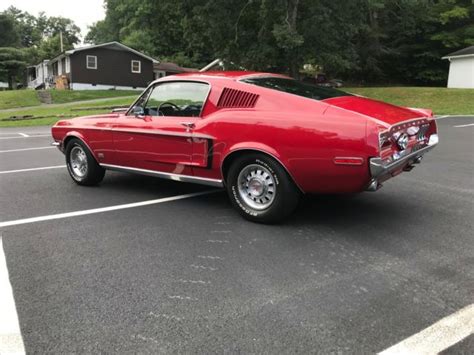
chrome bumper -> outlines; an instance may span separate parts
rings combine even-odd
[[[431,134],[428,144],[424,147],[415,151],[402,156],[398,159],[388,164],[384,163],[382,159],[377,157],[370,159],[369,168],[370,168],[371,180],[367,188],[367,191],[376,191],[381,186],[380,181],[392,174],[399,169],[404,167],[408,170],[412,169],[414,164],[419,164],[424,154],[434,148],[439,143],[439,138],[437,134]]]
[[[64,149],[62,145],[62,142],[57,141],[53,141],[51,144],[51,145],[56,147],[63,153],[64,153]]]

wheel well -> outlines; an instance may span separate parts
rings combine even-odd
[[[280,160],[276,158],[272,155],[260,150],[252,149],[242,149],[233,152],[226,156],[222,164],[222,173],[224,185],[226,183],[227,177],[228,172],[230,167],[235,160],[240,157],[247,154],[261,154],[266,156],[274,160],[283,167],[283,168],[287,173],[290,178],[298,189],[302,192],[301,188],[298,185],[290,173],[287,168]]]
[[[76,139],[80,141],[85,145],[92,156],[97,163],[99,164],[99,162],[96,157],[94,152],[90,149],[89,145],[82,139],[79,137],[72,135],[71,135],[67,137],[66,138],[63,142],[63,146],[64,152],[65,154],[67,146],[71,140]]]
[[[67,145],[69,142],[71,140],[75,138],[78,139],[77,137],[71,135],[71,136],[66,137],[66,138],[63,142],[63,147],[65,151],[67,146]]]

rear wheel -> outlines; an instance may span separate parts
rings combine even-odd
[[[72,178],[77,184],[82,185],[91,186],[100,183],[103,179],[106,171],[98,164],[92,154],[87,147],[81,140],[75,138],[67,143],[65,154],[68,172]]]
[[[230,198],[235,208],[247,219],[255,222],[266,223],[273,223],[278,222],[292,213],[298,204],[300,193],[285,169],[275,160],[263,154],[256,153],[237,158],[230,167],[227,178],[227,190]]]

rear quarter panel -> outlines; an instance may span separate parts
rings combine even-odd
[[[220,168],[224,159],[233,152],[244,149],[253,149],[265,152],[277,158],[286,168],[302,191],[310,193],[339,193],[360,191],[364,189],[368,181],[366,133],[366,118],[343,110],[331,107],[323,102],[307,99],[245,84],[235,88],[260,94],[256,107],[252,109],[217,109],[214,105],[218,100],[223,85],[213,85],[213,91],[210,96],[206,115],[196,126],[196,131],[214,137],[213,142],[212,169],[195,169],[195,175],[213,178],[221,178]],[[362,166],[337,165],[333,162],[335,157],[363,157]]]

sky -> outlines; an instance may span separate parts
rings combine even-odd
[[[103,7],[103,0],[0,0],[0,12],[11,6],[18,8],[21,10],[26,11],[36,16],[42,11],[48,16],[60,16],[72,19],[81,29],[82,38],[84,38],[88,31],[88,26],[89,26],[105,17],[105,11]]]

